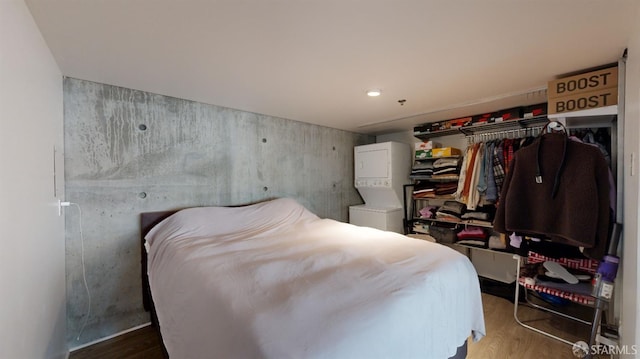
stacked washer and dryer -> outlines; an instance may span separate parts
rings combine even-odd
[[[352,224],[401,233],[404,232],[403,186],[408,183],[411,170],[412,153],[409,145],[399,142],[389,141],[391,142],[378,143],[354,147],[355,186],[366,204],[349,206],[349,222]]]

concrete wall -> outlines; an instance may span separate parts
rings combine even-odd
[[[139,231],[139,213],[192,206],[244,204],[274,197],[293,197],[320,216],[348,221],[348,205],[363,203],[353,185],[353,146],[376,141],[373,137],[128,89],[67,78],[64,82],[66,187],[67,199],[81,205],[86,269],[92,299],[90,316],[81,336],[77,339],[86,315],[88,298],[82,280],[80,227],[78,217],[67,216],[67,238],[68,340],[72,348],[149,321],[141,305]]]
[[[65,334],[65,261],[64,218],[58,215],[57,199],[62,198],[64,186],[63,137],[63,102],[62,75],[23,0],[2,0],[0,7],[0,199],[0,288],[0,358],[64,358],[67,353]],[[57,148],[56,179],[54,183],[54,148]]]

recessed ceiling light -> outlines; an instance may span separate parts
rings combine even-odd
[[[371,97],[376,97],[381,95],[381,90],[379,89],[372,89],[367,91],[367,95]]]

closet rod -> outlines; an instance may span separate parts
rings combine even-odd
[[[504,130],[488,132],[481,133],[477,133],[470,135],[466,136],[467,142],[469,144],[494,140],[509,138],[520,138],[530,136],[537,136],[542,130],[545,126],[539,126],[535,127],[531,127],[525,128]]]

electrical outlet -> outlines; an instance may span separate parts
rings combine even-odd
[[[71,203],[69,202],[64,202],[59,199],[58,200],[58,215],[61,216],[62,212],[62,207],[67,207],[71,205]]]

